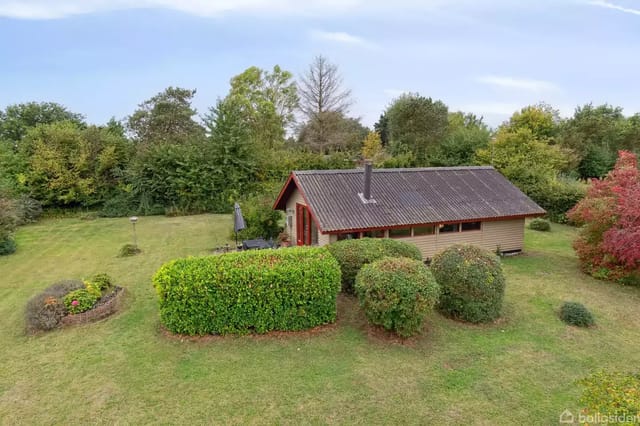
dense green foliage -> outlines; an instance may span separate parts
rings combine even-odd
[[[91,277],[90,282],[101,291],[106,290],[114,284],[112,278],[108,274],[104,273],[99,273]]]
[[[84,288],[82,289],[74,290],[66,295],[63,300],[67,311],[71,314],[78,314],[87,311],[93,307],[101,295],[93,291],[89,288]]]
[[[241,203],[241,209],[245,222],[246,228],[238,233],[238,239],[253,239],[255,238],[274,239],[284,230],[281,224],[282,216],[282,211],[272,209],[275,196],[261,195],[252,197]],[[232,233],[231,237],[236,238],[232,228]]]
[[[576,302],[564,302],[560,309],[560,313],[559,313],[561,320],[570,325],[582,327],[588,327],[594,325],[595,321],[591,313],[583,304]]]
[[[454,245],[433,256],[430,268],[433,274],[441,288],[441,293],[438,309],[443,313],[452,318],[474,323],[484,323],[492,321],[500,317],[505,288],[505,280],[499,258],[486,250],[472,245]]]
[[[247,251],[199,258],[177,259],[162,266],[152,279],[159,298],[161,322],[172,332],[194,335],[212,334],[263,333],[274,330],[303,330],[319,325],[334,322],[336,318],[336,299],[340,286],[340,266],[325,248],[299,248]]]
[[[546,232],[551,230],[551,226],[549,221],[541,218],[534,218],[529,224],[529,228],[533,230]]]
[[[12,237],[5,237],[4,239],[0,239],[0,256],[12,254],[17,250],[17,245],[15,241]]]
[[[25,324],[28,331],[32,332],[50,330],[58,326],[63,316],[67,314],[67,310],[64,303],[64,297],[69,293],[84,288],[84,282],[77,280],[65,280],[56,283],[32,297],[27,303],[25,310]]]
[[[402,337],[408,337],[419,332],[422,326],[424,318],[437,302],[439,294],[439,287],[431,273],[421,261],[403,257],[397,258],[387,257],[363,266],[356,276],[355,290],[362,308],[370,323],[381,326],[396,333]]]
[[[97,210],[101,216],[168,214],[172,215],[208,212],[230,212],[233,204],[259,196],[272,196],[271,188],[281,185],[292,170],[353,168],[369,157],[377,167],[492,165],[546,210],[551,221],[566,222],[566,214],[585,194],[585,184],[575,178],[603,177],[613,166],[618,149],[640,152],[640,113],[626,118],[621,108],[608,105],[577,107],[573,116],[565,120],[549,105],[541,104],[524,107],[496,129],[490,129],[480,117],[460,111],[451,112],[444,102],[416,93],[405,93],[392,101],[374,126],[375,134],[349,113],[352,93],[345,86],[336,65],[319,55],[299,78],[277,65],[267,70],[252,66],[229,79],[229,91],[199,117],[193,105],[197,90],[170,86],[144,101],[121,123],[113,118],[103,125],[87,125],[83,116],[55,103],[29,103],[10,105],[0,112],[0,192],[11,198],[35,201],[23,205],[35,219],[39,204],[55,212]]]
[[[443,102],[415,94],[408,93],[396,98],[386,112],[387,123],[392,154],[396,154],[404,152],[411,152],[415,159],[416,165],[423,166],[428,164],[427,159],[447,133],[448,119],[448,108]]]
[[[585,414],[594,416],[599,414],[603,420],[613,416],[616,424],[629,425],[637,424],[640,407],[640,373],[612,372],[598,371],[577,382],[584,388],[579,402],[585,407]]]
[[[412,244],[396,240],[384,238],[364,238],[348,240],[338,241],[327,246],[332,255],[334,256],[340,265],[342,281],[342,291],[349,294],[354,293],[354,287],[356,276],[360,270],[364,265],[383,258],[384,257],[405,257],[417,260],[422,260],[422,256],[418,248]]]

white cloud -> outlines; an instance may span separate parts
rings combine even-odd
[[[534,92],[551,91],[558,91],[560,88],[553,83],[547,81],[530,79],[518,78],[503,76],[488,75],[479,77],[476,79],[481,83],[501,88],[522,90]]]
[[[346,44],[365,46],[371,46],[371,44],[362,38],[345,32],[332,32],[317,30],[312,30],[310,34],[313,39],[317,40],[334,42]]]
[[[591,5],[616,10],[626,13],[630,14],[639,15],[640,17],[640,9],[629,8],[614,4],[604,0],[595,0],[588,3]]]
[[[247,12],[264,14],[287,15],[312,15],[320,13],[328,14],[333,13],[343,13],[363,4],[363,0],[309,0],[302,3],[295,0],[0,0],[0,16],[23,19],[58,19],[70,16],[99,12],[132,9],[159,8],[179,11],[199,16],[216,16],[229,12]]]

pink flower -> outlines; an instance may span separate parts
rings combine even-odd
[[[73,300],[71,303],[72,306],[76,306],[80,303],[76,300]]]

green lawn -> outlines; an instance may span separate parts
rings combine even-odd
[[[508,280],[504,318],[492,326],[463,325],[432,314],[422,336],[404,345],[385,341],[368,332],[352,300],[340,299],[338,325],[316,334],[272,337],[230,337],[191,341],[165,337],[160,330],[156,298],[150,277],[163,262],[179,256],[206,254],[211,248],[225,243],[231,224],[231,216],[205,215],[175,218],[143,217],[137,226],[142,255],[130,258],[116,258],[119,247],[131,240],[131,227],[127,219],[103,219],[84,222],[76,219],[48,220],[18,230],[19,252],[0,259],[0,424],[166,423],[297,424],[301,423],[422,424],[557,424],[559,414],[566,408],[577,413],[580,390],[573,382],[597,368],[630,370],[640,361],[640,289],[598,282],[579,272],[570,244],[575,230],[554,224],[552,233],[526,232],[526,254],[504,260]],[[130,291],[127,309],[119,315],[99,323],[28,337],[23,334],[23,307],[30,296],[59,279],[86,277],[104,270]],[[593,310],[599,325],[587,331],[566,326],[557,319],[556,311],[563,300],[580,301]]]

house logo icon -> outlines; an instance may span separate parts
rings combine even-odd
[[[562,424],[574,424],[574,416],[572,412],[567,409],[565,409],[560,415],[559,419],[559,423]]]

